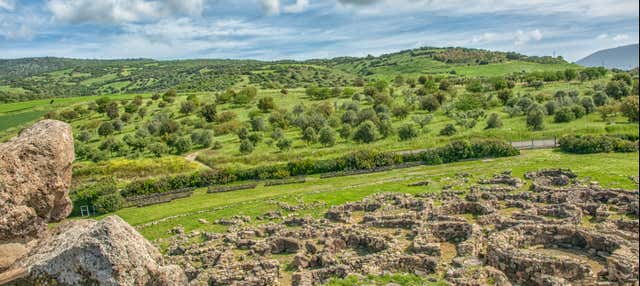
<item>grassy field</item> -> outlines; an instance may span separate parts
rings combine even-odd
[[[627,176],[638,175],[638,153],[630,154],[609,154],[571,155],[552,150],[532,150],[523,152],[520,156],[515,157],[464,162],[434,166],[422,166],[379,173],[322,179],[317,176],[308,177],[307,183],[265,187],[260,185],[255,189],[213,194],[207,194],[205,189],[198,189],[192,197],[177,200],[169,203],[137,208],[125,208],[116,213],[132,225],[137,226],[143,235],[149,239],[154,240],[169,236],[168,230],[178,225],[184,226],[186,230],[224,231],[225,227],[214,224],[203,225],[197,221],[202,218],[211,221],[236,215],[246,215],[254,217],[272,210],[284,211],[277,206],[277,202],[284,202],[293,205],[318,202],[322,205],[298,211],[300,215],[322,216],[324,211],[330,206],[358,200],[370,194],[381,192],[404,192],[409,193],[438,192],[445,185],[454,185],[454,189],[466,190],[469,185],[456,181],[456,173],[466,172],[472,175],[471,183],[505,170],[512,170],[515,176],[522,177],[525,172],[545,168],[570,168],[586,180],[595,180],[608,187],[632,189],[637,187]],[[427,187],[406,187],[409,182],[428,180],[434,182]],[[140,226],[149,222],[159,223],[141,228]]]
[[[93,101],[103,96],[82,96],[80,97],[72,97],[49,99],[45,99],[11,103],[0,104],[0,139],[7,139],[8,135],[13,135],[21,128],[25,127],[42,118],[47,112],[68,107],[75,104],[84,103]],[[110,95],[109,97],[115,100],[126,99],[130,99],[138,95],[149,98],[150,94],[120,94],[118,95]]]

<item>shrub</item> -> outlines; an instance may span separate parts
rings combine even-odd
[[[379,136],[376,126],[371,120],[366,120],[359,125],[355,132],[353,136],[353,139],[358,142],[369,143],[370,143],[376,140]]]
[[[311,127],[308,127],[303,131],[302,138],[300,138],[308,144],[311,144],[317,142],[318,138],[316,131]]]
[[[454,125],[450,123],[451,124],[447,124],[444,128],[440,130],[439,134],[443,136],[451,136],[458,132]]]
[[[503,124],[498,114],[496,113],[492,113],[487,120],[487,125],[485,129],[489,129],[500,128],[504,125]]]
[[[247,154],[252,153],[254,149],[254,145],[250,140],[246,139],[245,139],[243,140],[242,140],[239,146],[239,149],[242,154]]]
[[[186,115],[191,114],[196,108],[196,103],[190,100],[187,100],[183,102],[182,101],[179,112]]]
[[[638,144],[630,141],[607,135],[594,136],[588,135],[583,136],[575,135],[568,135],[560,138],[559,142],[561,150],[565,152],[583,154],[609,152],[635,152],[638,148]]]
[[[576,119],[575,113],[573,111],[570,107],[563,107],[554,113],[554,122],[559,123],[568,122],[572,121]]]
[[[558,108],[557,103],[554,101],[549,101],[545,103],[544,107],[547,115],[555,115],[556,111]]]
[[[414,138],[418,136],[418,131],[413,124],[409,123],[402,125],[398,130],[398,135],[400,140],[403,141],[408,140]]]
[[[86,130],[83,130],[76,136],[77,140],[81,141],[82,142],[86,142],[90,140],[92,136],[91,133]]]
[[[190,150],[192,146],[192,142],[191,138],[187,136],[184,136],[177,139],[173,146],[174,147],[177,154],[181,154],[186,152]]]
[[[202,106],[200,113],[203,118],[208,122],[213,122],[216,120],[217,110],[217,106],[214,104],[206,104]]]
[[[119,193],[113,193],[98,197],[94,203],[94,205],[99,213],[107,213],[114,212],[118,210],[122,207],[124,203],[124,199],[122,197]]]
[[[257,106],[261,111],[266,113],[275,108],[275,103],[272,97],[264,97],[259,99]]]
[[[425,96],[420,99],[420,105],[421,109],[433,112],[440,108],[440,102],[433,96]]]
[[[636,96],[630,96],[623,99],[620,108],[621,111],[624,116],[627,117],[630,122],[638,122],[640,118],[640,113],[639,115],[640,109],[639,98],[636,94]]]
[[[103,122],[98,129],[98,134],[101,136],[106,136],[110,135],[115,131],[114,127],[111,122]]]
[[[527,111],[527,117],[526,119],[527,127],[532,130],[540,130],[544,129],[544,113],[543,108],[536,104],[533,104]]]
[[[341,129],[340,127],[339,134],[341,138],[347,140],[351,137],[352,131],[350,126],[348,125],[343,125]]]
[[[575,105],[571,107],[571,109],[574,114],[576,119],[577,119],[581,118],[587,114],[586,109],[581,105]]]
[[[335,137],[335,132],[329,127],[323,127],[320,131],[318,141],[324,146],[331,146],[335,145],[336,138]]]
[[[502,89],[504,90],[500,90],[497,95],[498,98],[502,103],[504,106],[512,97],[513,99],[513,91],[510,89]]]
[[[608,96],[609,97],[619,100],[627,96],[629,96],[630,92],[629,88],[628,87],[625,82],[613,80],[608,83],[605,88],[605,92]]]
[[[473,158],[513,156],[519,154],[519,151],[506,142],[497,140],[479,140],[475,141],[454,141],[444,146],[414,153],[399,154],[394,152],[379,152],[371,150],[361,150],[336,158],[321,160],[304,159],[283,164],[256,167],[249,169],[228,170],[216,169],[201,171],[188,175],[180,175],[158,179],[137,180],[130,183],[120,193],[125,197],[165,192],[182,188],[207,186],[214,184],[225,184],[237,180],[249,180],[282,178],[287,175],[292,176],[311,174],[390,167],[401,163],[420,162],[427,164],[440,164],[444,162],[453,162]]]
[[[591,113],[595,111],[596,107],[592,98],[593,97],[583,97],[580,101],[580,103],[587,113]]]
[[[217,136],[232,133],[236,131],[242,127],[242,125],[239,121],[235,120],[232,120],[227,122],[215,125],[213,129],[214,129],[214,134]]]
[[[246,87],[241,89],[238,93],[233,96],[232,101],[234,104],[243,105],[249,103],[254,100],[257,95],[258,90],[254,87]]]
[[[290,149],[292,145],[292,141],[289,139],[282,137],[284,138],[280,138],[276,144],[276,145],[281,151],[285,151]]]
[[[148,150],[157,157],[159,158],[163,156],[164,154],[168,154],[170,150],[169,149],[169,148],[165,143],[161,142],[156,142],[149,144],[147,147]]]

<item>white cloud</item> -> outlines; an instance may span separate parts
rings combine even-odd
[[[493,33],[483,33],[482,35],[478,36],[474,36],[471,41],[473,43],[481,43],[492,42],[500,38],[501,38],[499,34]]]
[[[310,4],[309,0],[296,0],[292,4],[285,5],[279,0],[261,0],[261,4],[264,12],[268,15],[276,15],[280,14],[280,12],[293,14],[298,13],[304,12],[308,8]]]
[[[518,30],[515,35],[514,40],[514,45],[519,46],[523,45],[531,41],[539,41],[543,38],[543,34],[537,29],[526,32],[521,31],[523,30]]]
[[[266,14],[271,15],[275,15],[280,13],[280,1],[278,0],[261,0],[262,7]]]
[[[290,5],[285,6],[282,10],[286,13],[300,13],[304,11],[308,8],[309,4],[309,0],[296,0],[296,2]]]
[[[15,4],[13,0],[0,0],[0,9],[3,9],[11,11],[15,9]]]
[[[13,29],[6,32],[5,37],[11,40],[12,39],[30,39],[34,36],[34,32],[28,27],[24,25],[20,25],[17,29]]]
[[[619,42],[628,42],[632,39],[631,38],[628,34],[618,34],[612,35],[605,33],[604,33],[597,36],[596,39],[597,40],[605,42],[612,42],[610,41]]]
[[[368,14],[377,14],[394,12],[419,11],[427,11],[446,14],[458,14],[505,13],[536,15],[567,14],[578,15],[586,17],[637,16],[639,4],[637,0],[577,0],[573,1],[547,0],[514,1],[508,0],[476,0],[472,1],[464,0],[380,0],[337,0],[338,6],[352,9],[356,11]]]
[[[631,38],[628,35],[624,34],[616,34],[612,39],[617,42],[627,41]]]
[[[47,7],[52,13],[55,19],[59,21],[74,23],[94,22],[99,23],[114,23],[118,24],[130,22],[134,22],[152,20],[156,20],[162,17],[181,15],[187,15],[196,16],[201,14],[203,9],[203,0],[129,0],[125,1],[119,0],[103,0],[99,1],[87,0],[52,0],[47,3]]]

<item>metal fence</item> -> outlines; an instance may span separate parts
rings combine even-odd
[[[516,141],[510,142],[511,145],[516,148],[521,150],[526,149],[537,149],[554,148],[559,146],[557,140],[557,138],[553,137],[555,138],[543,139],[533,139],[525,141]]]

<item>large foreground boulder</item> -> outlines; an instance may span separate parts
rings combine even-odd
[[[43,120],[24,130],[16,137],[0,145],[0,241],[28,238],[37,236],[45,231],[47,222],[56,222],[66,218],[72,209],[72,205],[68,195],[68,189],[71,181],[72,171],[72,162],[74,158],[74,147],[71,127],[63,122],[52,120]]]
[[[57,228],[51,237],[40,241],[27,256],[17,262],[9,273],[13,276],[9,285],[187,285],[187,278],[182,269],[174,265],[164,265],[163,258],[159,251],[145,239],[133,228],[117,216],[110,216],[100,221],[90,220],[78,220],[65,223]]]

